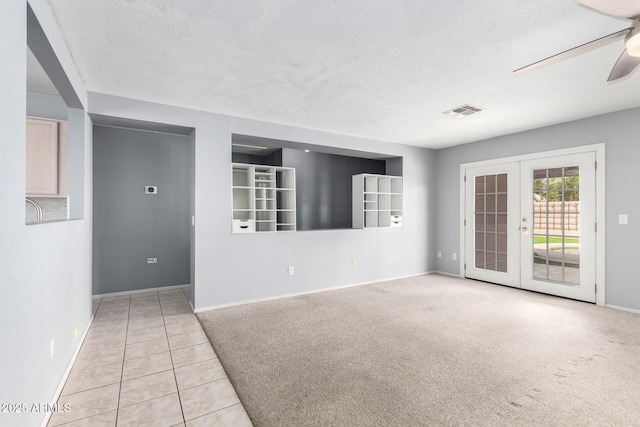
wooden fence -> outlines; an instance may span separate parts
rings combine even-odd
[[[564,223],[564,236],[578,236],[580,224],[579,221],[579,213],[580,201],[564,202],[564,213],[563,210],[563,202],[545,202],[534,202],[534,234],[547,234],[547,226],[548,228],[548,234],[561,236]]]

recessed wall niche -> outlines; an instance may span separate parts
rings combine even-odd
[[[305,143],[264,138],[253,136],[234,134],[232,138],[232,163],[241,163],[295,168],[296,186],[296,231],[309,230],[352,229],[352,176],[364,173],[383,175],[402,176],[402,158],[377,153],[351,150]]]

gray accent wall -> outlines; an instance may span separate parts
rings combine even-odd
[[[232,162],[237,163],[242,163],[259,165],[282,166],[282,149],[279,149],[269,154],[264,156],[233,152],[232,155]]]
[[[435,252],[442,251],[443,256],[440,260],[432,254],[436,270],[460,275],[459,261],[451,260],[451,252],[460,253],[460,181],[459,177],[460,165],[465,163],[599,143],[605,143],[606,171],[605,198],[606,212],[605,225],[606,241],[605,246],[606,304],[640,310],[640,290],[635,269],[637,258],[636,237],[640,235],[640,200],[633,189],[634,184],[640,180],[640,170],[638,163],[640,156],[640,144],[637,139],[640,132],[640,108],[622,111],[478,142],[440,150],[435,153],[435,170],[437,193],[434,209],[436,228]],[[629,214],[629,225],[618,225],[618,214]]]
[[[94,235],[93,254],[93,294],[102,294],[190,283],[191,220],[192,144],[190,137],[178,135],[100,126],[94,126],[94,171],[93,194],[94,217],[93,230]],[[157,194],[149,195],[144,192],[145,185],[158,186]],[[146,264],[149,257],[158,258],[158,264]]]
[[[298,230],[311,230],[352,228],[352,176],[363,173],[385,174],[386,168],[386,161],[345,156],[285,148],[282,151],[282,165],[286,167],[292,167],[296,169],[296,225]]]

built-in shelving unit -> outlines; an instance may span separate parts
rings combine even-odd
[[[233,173],[233,221],[232,230],[233,234],[242,233],[286,231],[296,231],[296,223],[295,169],[291,168],[232,163]]]
[[[353,216],[352,223],[352,228],[402,227],[403,194],[402,177],[370,174],[360,174],[352,176],[352,212]]]

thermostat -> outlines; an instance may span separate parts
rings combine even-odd
[[[157,186],[145,186],[145,194],[157,194]]]

